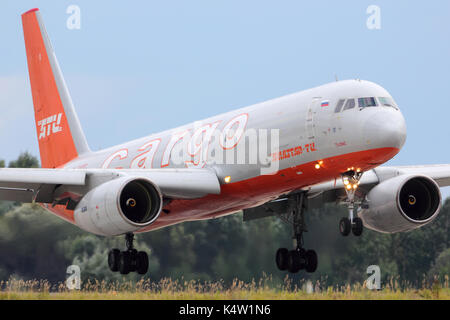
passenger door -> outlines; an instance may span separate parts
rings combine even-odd
[[[315,139],[316,135],[315,124],[315,119],[319,106],[321,98],[319,97],[315,97],[309,105],[307,109],[306,122],[306,124],[307,140],[311,142]]]

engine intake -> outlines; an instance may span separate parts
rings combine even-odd
[[[131,222],[137,224],[145,224],[155,218],[155,216],[159,214],[159,210],[161,205],[161,197],[155,187],[146,180],[132,180],[124,186],[120,194],[119,203],[120,209],[124,216]]]
[[[122,177],[102,184],[88,192],[81,200],[75,209],[74,217],[77,225],[81,228],[95,234],[110,236],[136,231],[153,223],[159,216],[162,209],[162,195],[158,187],[149,180],[145,178],[131,177]]]
[[[418,175],[403,175],[386,180],[374,187],[367,195],[368,208],[360,210],[358,214],[363,221],[365,226],[378,232],[393,233],[413,230],[429,223],[437,216],[441,208],[441,195],[439,187],[434,180],[426,176]]]
[[[398,198],[399,208],[404,215],[413,222],[422,222],[427,220],[432,217],[439,208],[441,200],[440,197],[440,191],[438,187],[436,191],[436,184],[428,178],[422,177],[413,177],[405,182],[400,190]]]

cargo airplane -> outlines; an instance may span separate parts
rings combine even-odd
[[[133,247],[134,235],[183,222],[216,218],[242,211],[245,221],[274,215],[293,226],[294,249],[279,248],[275,260],[278,268],[293,273],[303,270],[314,272],[319,264],[315,250],[304,248],[303,237],[306,210],[331,202],[348,206],[348,215],[336,223],[343,236],[361,236],[364,227],[384,233],[406,232],[428,224],[439,214],[442,200],[439,187],[450,186],[450,165],[387,167],[381,165],[391,159],[401,150],[406,138],[406,125],[400,109],[388,91],[375,83],[359,80],[338,81],[226,113],[99,151],[91,151],[88,145],[38,9],[32,9],[22,15],[25,44],[42,168],[32,169],[0,168],[0,199],[28,203],[38,203],[52,213],[88,232],[104,236],[125,235],[125,250],[111,249],[108,255],[108,265],[112,272],[145,274],[148,269],[148,254]],[[206,161],[211,150],[233,153],[249,139],[245,133],[252,130],[259,136],[266,130],[277,132],[269,141],[278,141],[276,149],[268,150],[266,161],[259,159],[253,163],[225,163]],[[182,152],[187,145],[188,161],[176,162],[177,155]],[[277,168],[269,173],[262,172],[270,166]]]

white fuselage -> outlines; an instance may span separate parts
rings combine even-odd
[[[208,168],[215,171],[222,185],[222,194],[214,197],[214,202],[206,205],[204,200],[174,201],[168,211],[180,213],[158,218],[154,227],[158,227],[182,221],[209,218],[227,214],[271,200],[285,193],[314,184],[334,179],[351,167],[367,170],[376,167],[392,158],[403,146],[406,136],[406,128],[404,119],[398,107],[382,106],[359,108],[357,98],[376,97],[392,97],[384,88],[371,82],[358,80],[336,82],[236,110],[177,128],[165,131],[80,157],[68,163],[64,168],[116,168],[121,171],[130,168],[175,168],[179,167]],[[267,164],[259,157],[256,163],[249,161],[247,153],[245,163],[210,163],[211,150],[217,149],[232,152],[246,142],[245,132],[252,130],[259,134],[276,129],[279,139],[278,150],[269,150],[266,156]],[[336,107],[340,99],[355,99],[355,107],[335,113]],[[174,164],[175,155],[188,149],[188,159]],[[262,173],[262,168],[272,166],[277,170],[268,175]],[[320,162],[320,170],[311,169]]]

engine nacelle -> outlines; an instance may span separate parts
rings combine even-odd
[[[358,212],[359,217],[363,220],[365,226],[378,232],[389,233],[403,232],[415,229],[427,224],[433,220],[438,214],[441,208],[441,195],[439,187],[434,180],[426,176],[418,175],[402,175],[397,177],[389,179],[375,186],[367,195],[368,208],[363,209]]]
[[[158,187],[149,180],[144,178],[132,177],[122,177],[102,184],[88,192],[81,200],[75,209],[74,217],[77,225],[81,228],[92,233],[100,235],[111,236],[136,231],[153,223],[159,216],[162,209],[162,195]]]

